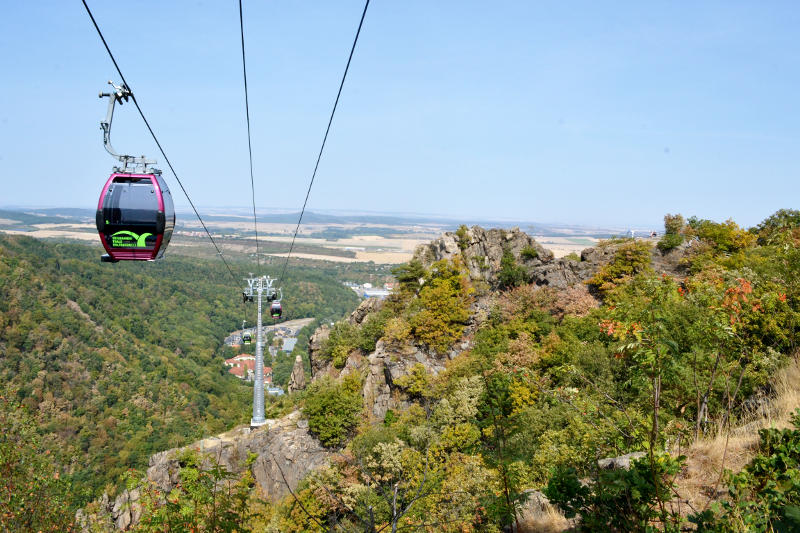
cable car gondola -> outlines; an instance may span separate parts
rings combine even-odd
[[[280,301],[273,301],[270,307],[270,314],[273,319],[278,319],[281,317],[282,313],[282,307]]]
[[[252,337],[250,332],[247,331],[242,334],[243,344],[248,345],[250,345],[252,341]]]
[[[118,86],[108,82],[116,90],[112,93],[101,93],[99,97],[109,97],[108,115],[101,124],[104,134],[104,145],[106,150],[123,164],[121,168],[115,167],[102,190],[96,213],[96,226],[107,255],[102,256],[103,262],[116,262],[122,260],[154,260],[162,258],[171,238],[175,223],[175,211],[171,194],[159,170],[148,166],[156,162],[144,158],[118,154],[110,144],[110,132],[115,103],[127,101],[131,94],[125,84]],[[136,167],[142,167],[138,173]]]
[[[102,191],[98,204],[96,216],[96,225],[103,245],[109,256],[109,261],[115,262],[121,260],[153,260],[162,258],[172,235],[175,222],[175,212],[171,195],[160,173],[156,171],[148,174],[140,174],[117,172],[112,173]]]

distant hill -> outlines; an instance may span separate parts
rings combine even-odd
[[[303,224],[362,224],[396,226],[429,226],[437,231],[444,230],[454,230],[461,225],[507,228],[519,227],[531,234],[547,236],[585,236],[601,238],[627,234],[630,228],[598,227],[550,223],[525,220],[496,220],[479,217],[442,217],[430,215],[403,215],[372,213],[322,213],[307,211],[303,217]],[[16,220],[25,224],[83,222],[94,221],[94,210],[78,208],[25,208],[7,207],[0,210],[0,219]],[[221,222],[241,222],[251,220],[252,212],[237,208],[213,208],[201,209],[201,214],[206,222],[212,225]],[[258,217],[259,223],[296,224],[300,212],[269,213],[259,212]],[[198,222],[193,212],[178,209],[178,225],[187,224],[194,227]],[[645,228],[633,227],[640,231]]]
[[[52,223],[83,222],[89,216],[87,211],[84,215],[83,210],[76,209],[64,210],[58,210],[59,213],[64,212],[64,214],[46,213],[47,210],[27,211],[29,210],[21,211],[4,209],[0,209],[0,219],[26,225]],[[0,227],[9,225],[8,221],[4,223],[0,222]],[[91,217],[95,216],[92,212]],[[65,214],[68,212],[72,214]]]

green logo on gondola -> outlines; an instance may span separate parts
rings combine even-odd
[[[130,231],[119,231],[111,235],[112,247],[137,247],[142,248],[146,247],[146,239],[154,234],[150,233],[144,233],[140,235]]]

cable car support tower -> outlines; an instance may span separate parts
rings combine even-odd
[[[281,301],[282,297],[282,289],[271,287],[276,280],[267,276],[244,278],[248,285],[244,288],[242,293],[244,302],[250,302],[257,301],[256,347],[254,381],[253,412],[250,427],[255,428],[266,424],[264,402],[264,369],[262,323],[262,298],[266,298],[267,302]]]

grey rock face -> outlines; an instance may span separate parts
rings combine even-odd
[[[518,263],[527,269],[532,269],[553,261],[553,254],[537,243],[533,238],[516,228],[511,230],[495,229],[485,230],[477,225],[467,230],[463,237],[454,232],[447,232],[437,239],[428,244],[420,245],[415,252],[415,258],[421,261],[424,266],[428,267],[435,262],[444,259],[452,259],[460,255],[472,280],[488,282],[493,287],[497,285],[497,276],[501,269],[501,262],[504,250],[508,249],[514,256]],[[527,252],[523,257],[523,249]]]
[[[305,375],[303,367],[303,363],[301,355],[297,354],[287,389],[290,393],[295,391],[304,390],[306,386]]]
[[[504,250],[508,249],[513,255],[517,264],[525,270],[528,282],[562,289],[590,278],[598,268],[613,258],[613,252],[596,252],[592,249],[583,250],[583,260],[579,262],[565,259],[555,259],[552,252],[544,248],[528,235],[516,228],[510,230],[494,229],[486,230],[475,225],[461,237],[456,232],[447,232],[437,239],[428,244],[419,246],[415,252],[415,257],[428,267],[435,262],[444,259],[451,259],[460,256],[469,272],[470,279],[474,281],[483,281],[496,289]]]
[[[352,325],[360,325],[366,318],[369,314],[378,311],[382,308],[384,301],[378,298],[374,297],[363,300],[352,314],[348,317],[347,321]]]
[[[309,354],[311,365],[311,375],[313,379],[324,371],[326,364],[318,355],[322,349],[324,342],[329,338],[331,329],[327,324],[322,324],[309,339]]]
[[[140,493],[137,488],[132,490],[124,490],[116,499],[111,510],[111,517],[117,529],[126,530],[133,525],[137,524],[141,516],[142,509],[139,501],[140,497]]]
[[[302,419],[298,410],[279,421],[267,434],[266,438],[259,447],[259,455],[252,467],[253,474],[264,495],[271,501],[276,502],[296,488],[300,480],[313,470],[321,466],[328,460],[330,453],[309,433],[307,421]]]
[[[246,461],[250,452],[259,455],[250,469],[263,495],[271,501],[276,502],[296,488],[300,480],[308,473],[326,462],[330,454],[309,432],[307,421],[303,420],[298,410],[281,419],[268,421],[267,425],[252,431],[246,427],[200,441],[186,447],[168,450],[151,456],[146,477],[165,493],[173,489],[180,480],[180,464],[178,458],[183,451],[191,449],[211,456],[221,465],[234,474],[240,474],[246,467]],[[121,494],[107,507],[117,529],[125,530],[136,524],[141,516],[140,496],[138,488]]]
[[[367,357],[368,371],[363,385],[362,394],[367,405],[372,405],[371,411],[373,416],[381,420],[389,409],[399,409],[407,406],[409,402],[402,390],[398,389],[395,380],[410,373],[412,367],[418,364],[422,365],[427,373],[435,375],[445,369],[445,362],[448,357],[428,353],[421,348],[413,345],[393,346],[387,346],[382,340],[377,343],[375,351]]]
[[[600,459],[597,463],[599,468],[604,469],[623,469],[627,470],[630,469],[631,463],[633,461],[641,458],[645,456],[645,452],[633,452],[617,457]]]
[[[577,283],[580,283],[590,278],[597,269],[596,265],[590,263],[573,261],[566,259],[559,259],[551,262],[542,264],[531,268],[528,271],[529,279],[538,285],[544,285],[553,287],[559,289],[564,289]]]

